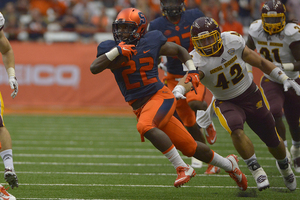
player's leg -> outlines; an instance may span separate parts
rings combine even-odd
[[[8,182],[12,189],[15,187],[18,187],[18,181],[17,176],[14,169],[13,159],[12,152],[12,143],[10,134],[6,128],[3,119],[3,115],[4,105],[1,93],[0,94],[0,147],[0,155],[2,158],[4,165],[5,170],[4,171],[4,179]]]
[[[247,114],[247,122],[249,126],[260,138],[267,146],[269,151],[273,156],[276,160],[276,164],[280,173],[283,177],[285,184],[288,189],[292,191],[296,189],[296,185],[297,185],[295,176],[290,166],[288,158],[286,154],[286,149],[283,141],[278,134],[275,127],[275,122],[273,117],[271,113],[265,104],[262,100],[261,94],[258,90],[251,95],[252,107],[248,106],[246,110]]]
[[[240,171],[237,163],[238,161],[234,155],[230,155],[226,158],[223,157],[211,150],[208,145],[197,141],[194,141],[190,134],[186,131],[180,122],[174,117],[172,117],[167,125],[163,128],[164,132],[168,135],[175,146],[179,150],[185,155],[189,157],[193,156],[198,159],[208,164],[216,166],[225,170],[236,182],[239,187],[243,190],[247,190],[247,180],[244,174]]]
[[[144,106],[135,112],[139,118],[138,121],[137,128],[141,136],[143,142],[144,136],[160,151],[166,156],[173,165],[177,172],[178,176],[174,184],[175,187],[179,187],[189,181],[191,177],[195,176],[195,172],[194,169],[185,163],[180,156],[176,148],[166,133],[161,129],[166,126],[173,115],[176,105],[176,100],[171,92],[168,88],[164,87],[154,95],[151,98]]]
[[[216,100],[214,105],[214,109],[219,120],[224,129],[230,133],[231,137],[233,143],[235,148],[241,156],[247,165],[255,180],[258,188],[260,191],[264,189],[269,187],[269,182],[266,174],[263,169],[259,164],[256,157],[253,144],[246,134],[244,133],[243,129],[244,123],[246,119],[246,116],[243,109],[234,103],[227,101],[222,101]]]
[[[289,126],[289,128],[292,138],[292,142],[291,151],[293,162],[294,168],[297,173],[300,173],[300,128],[299,124],[300,114],[300,96],[296,95],[294,91],[290,90],[286,92],[285,97],[286,97],[284,105],[284,111],[287,122]],[[300,79],[295,80],[299,83],[300,83]]]
[[[286,149],[286,153],[288,157],[289,161],[291,159],[290,153],[288,149],[288,144],[286,138],[286,128],[282,118],[283,116],[283,109],[285,98],[286,92],[283,91],[283,85],[271,81],[265,77],[262,77],[261,82],[261,90],[262,94],[265,98],[264,99],[266,105],[269,109],[273,116],[275,120],[275,125],[278,133],[284,142]]]
[[[198,109],[199,110],[206,110],[208,106],[204,99],[206,93],[206,89],[204,85],[200,83],[198,87],[197,87],[195,91],[191,91],[187,93],[186,94],[186,100],[190,108],[194,111],[196,117]],[[212,145],[213,144],[216,142],[216,131],[214,126],[212,122],[209,126],[204,129],[203,130],[205,134],[207,142]],[[196,93],[197,91],[197,95]]]

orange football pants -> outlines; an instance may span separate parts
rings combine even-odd
[[[204,85],[200,83],[198,87],[196,88],[197,94],[193,91],[186,93],[186,99],[181,99],[177,101],[176,110],[180,118],[184,125],[184,126],[189,127],[193,126],[196,122],[196,119],[195,112],[189,107],[188,102],[193,101],[203,101],[206,90],[205,86]],[[182,75],[176,75],[168,73],[166,77],[164,77],[164,82],[171,91],[175,88],[174,87],[178,84],[179,79],[183,77]]]
[[[148,131],[153,128],[159,128],[168,135],[175,147],[179,150],[185,155],[190,157],[194,155],[196,151],[197,144],[193,138],[178,119],[173,116],[176,106],[176,100],[170,89],[165,86],[151,97],[146,104],[142,107],[134,111],[137,117],[138,122],[137,125],[137,129],[141,136],[142,143],[144,140],[144,134]]]

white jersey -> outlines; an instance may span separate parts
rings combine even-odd
[[[1,30],[4,25],[5,21],[4,17],[0,11],[0,28]]]
[[[289,47],[291,43],[296,41],[300,41],[300,26],[294,23],[290,23],[286,24],[285,28],[280,33],[272,35],[267,34],[264,30],[262,24],[262,20],[255,20],[250,26],[249,30],[249,34],[252,38],[256,47],[258,53],[263,57],[269,60],[278,66],[282,63],[287,63],[296,62]],[[295,79],[299,77],[299,71],[284,71],[290,78]],[[266,77],[274,82],[278,82],[266,74],[265,75]]]
[[[206,57],[202,56],[194,49],[190,54],[192,55],[193,61],[195,65],[198,70],[204,72],[204,78],[201,79],[201,83],[207,87],[218,100],[225,100],[232,99],[242,94],[251,85],[252,81],[248,75],[245,62],[242,59],[242,54],[245,47],[245,42],[241,35],[235,32],[230,31],[221,33],[221,37],[223,42],[224,51],[220,57]]]

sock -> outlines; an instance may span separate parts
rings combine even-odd
[[[261,167],[258,162],[255,154],[252,155],[254,156],[252,156],[248,159],[244,159],[244,161],[247,165],[250,170],[254,171],[259,168]]]
[[[297,148],[299,148],[300,146],[300,141],[296,141],[292,140],[292,145],[296,147]]]
[[[277,164],[278,163],[280,169],[287,169],[289,164],[288,162],[288,158],[287,157],[282,160],[277,160]]]
[[[5,150],[1,152],[0,153],[1,157],[2,157],[5,168],[12,168],[10,169],[14,170],[13,161],[12,153],[12,149],[8,149],[6,150]]]
[[[174,145],[172,145],[167,151],[163,152],[163,153],[169,160],[173,165],[175,169],[180,166],[185,167],[187,167],[187,164],[183,161]]]
[[[232,171],[232,163],[227,159],[221,156],[217,153],[212,150],[213,152],[213,157],[211,161],[210,163],[209,161],[209,164],[219,167],[225,170],[226,171]]]
[[[282,141],[284,142],[285,147],[288,147],[287,140]]]

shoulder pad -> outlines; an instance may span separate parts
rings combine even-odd
[[[244,48],[245,46],[245,41],[243,37],[238,33],[233,31],[229,31],[227,32],[223,32],[221,33],[221,37],[223,41],[223,45],[228,47],[231,48],[239,49],[240,48]]]
[[[296,33],[300,34],[300,26],[294,23],[289,23],[285,26],[284,30],[284,34],[287,36],[292,36],[296,34]]]
[[[262,27],[262,21],[261,20],[257,20],[253,22],[252,22],[249,28],[249,34],[252,35],[258,32],[258,29],[259,31]]]

